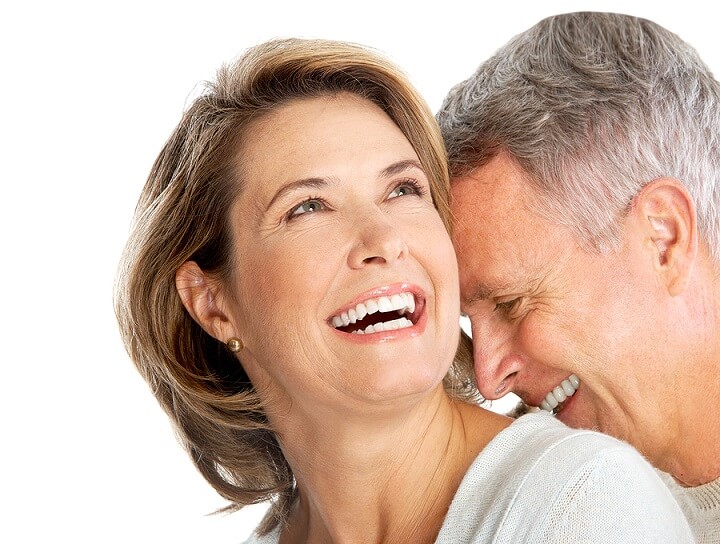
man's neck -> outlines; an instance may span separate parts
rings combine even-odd
[[[668,400],[674,405],[668,408],[669,427],[675,430],[671,447],[660,468],[673,476],[677,482],[686,487],[700,486],[720,478],[720,403],[720,279],[707,256],[696,263],[695,280],[688,287],[688,297],[684,307],[684,313],[674,325],[682,340],[680,345],[684,352],[681,360],[677,361],[677,372],[674,385],[675,397]]]
[[[679,484],[686,487],[692,487],[705,484],[720,478],[720,416],[717,412],[717,407],[720,407],[720,377],[716,374],[713,384],[711,376],[703,386],[699,386],[690,394],[685,397],[682,408],[679,412],[681,418],[677,427],[682,430],[666,460],[666,465],[660,468],[672,475]]]

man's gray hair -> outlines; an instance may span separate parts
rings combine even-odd
[[[573,229],[588,246],[602,252],[619,244],[619,222],[628,210],[634,196],[649,182],[660,177],[673,177],[686,186],[696,205],[700,233],[716,261],[720,260],[720,226],[718,206],[720,202],[720,85],[694,49],[674,34],[649,20],[618,14],[585,12],[550,16],[510,41],[479,67],[473,76],[452,88],[437,115],[449,155],[451,176],[460,177],[483,165],[500,153],[507,153],[518,163],[536,189],[539,212]]]

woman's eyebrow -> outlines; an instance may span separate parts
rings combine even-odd
[[[411,168],[415,168],[420,170],[424,172],[424,171],[421,165],[417,160],[413,159],[408,159],[406,160],[398,161],[383,169],[380,173],[380,177],[390,177]]]
[[[329,182],[325,178],[313,177],[309,177],[291,182],[281,187],[275,194],[270,201],[265,210],[266,212],[272,206],[274,202],[286,194],[299,189],[308,188],[318,188],[326,186]]]

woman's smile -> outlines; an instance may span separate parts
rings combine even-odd
[[[343,308],[335,312],[328,322],[346,340],[366,343],[387,341],[413,337],[422,334],[426,325],[425,300],[422,289],[416,285],[405,283],[397,283],[372,289],[360,295]]]

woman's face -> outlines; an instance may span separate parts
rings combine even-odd
[[[296,100],[280,107],[257,121],[247,132],[252,135],[239,151],[239,176],[244,188],[231,209],[234,266],[229,295],[222,297],[228,317],[227,337],[240,336],[245,346],[239,357],[255,386],[272,406],[315,409],[319,406],[367,408],[368,403],[411,397],[437,388],[448,369],[458,343],[459,298],[456,259],[450,239],[432,203],[429,182],[408,139],[379,107],[354,95],[346,95]]]

